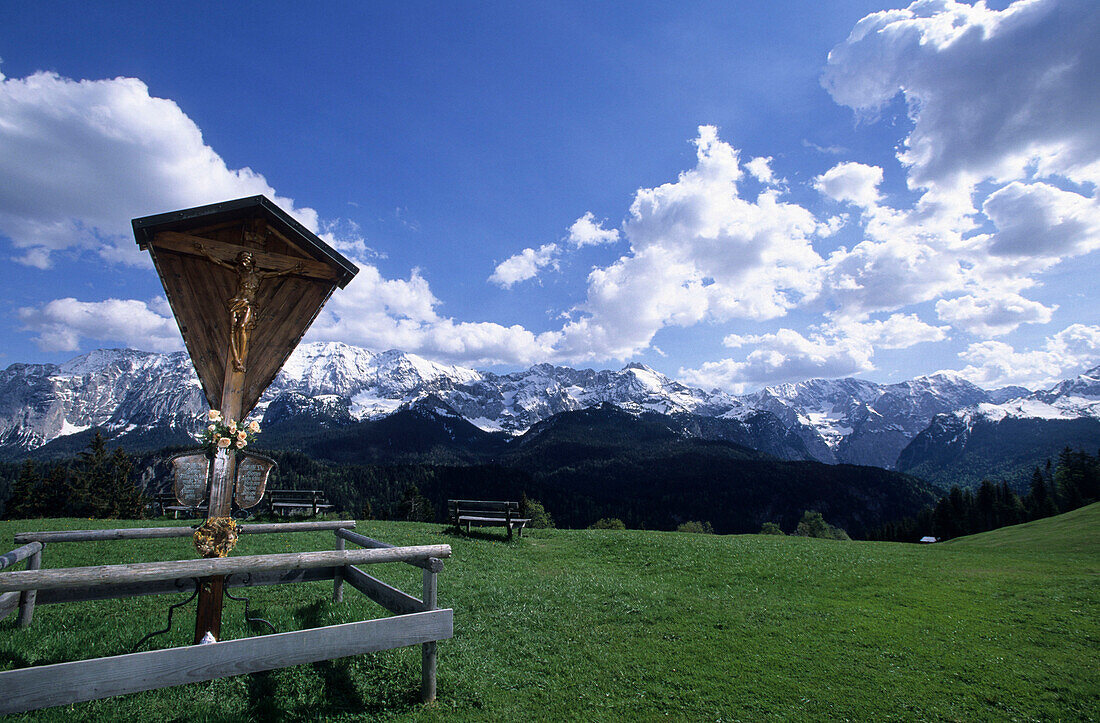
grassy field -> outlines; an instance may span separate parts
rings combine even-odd
[[[440,578],[440,604],[455,609],[455,637],[439,645],[439,701],[429,706],[418,705],[420,650],[411,648],[80,704],[22,716],[33,720],[656,720],[1097,720],[1100,711],[1100,504],[1064,516],[937,545],[925,546],[758,536],[720,536],[634,531],[537,530],[511,543],[492,533],[463,538],[432,524],[360,522],[359,531],[396,544],[449,543],[455,552]],[[31,629],[18,630],[12,616],[0,624],[0,667],[7,668],[124,653],[146,633],[164,626],[168,595],[119,601],[40,606]],[[248,590],[255,607],[281,631],[380,616],[381,610],[348,586],[342,606],[331,603],[331,582]],[[51,544],[44,553],[45,567],[193,557],[186,540]],[[243,537],[237,554],[333,548],[331,533]],[[20,530],[119,526],[80,520],[42,520],[0,523],[0,541]],[[373,566],[372,573],[419,595],[419,570],[406,566]],[[173,634],[158,638],[157,646],[187,645],[193,628],[193,607],[177,613]],[[224,637],[246,637],[241,604],[226,601]]]

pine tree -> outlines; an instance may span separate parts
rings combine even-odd
[[[61,516],[74,516],[73,512],[75,508],[71,503],[73,492],[70,470],[66,466],[59,464],[48,470],[38,488],[38,514],[42,516],[56,517]]]
[[[40,501],[39,497],[41,481],[33,461],[29,459],[24,462],[19,476],[12,488],[12,494],[7,504],[5,516],[9,519],[18,519],[36,517],[41,515]]]
[[[109,461],[109,492],[112,511],[115,517],[122,519],[139,519],[143,516],[146,503],[146,499],[142,489],[132,478],[132,472],[133,466],[129,455],[120,448],[116,448]]]
[[[1026,506],[1029,518],[1033,520],[1042,518],[1057,514],[1058,510],[1056,504],[1053,499],[1047,481],[1047,477],[1036,468],[1032,476],[1031,487],[1026,502]]]

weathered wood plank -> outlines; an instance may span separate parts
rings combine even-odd
[[[507,519],[503,517],[483,517],[466,515],[462,515],[458,518],[460,523],[471,522],[479,526],[503,526],[508,525],[521,526],[531,521],[530,519],[520,518],[515,518]]]
[[[343,600],[343,579],[344,581],[343,567],[334,569],[333,580],[333,603],[341,603]],[[337,538],[336,543],[336,550],[341,551],[345,550],[345,541],[341,538]]]
[[[504,510],[508,509],[515,510],[519,510],[519,503],[514,501],[493,501],[471,500],[448,500],[448,506],[452,508],[457,506],[462,508],[469,507],[477,509],[493,509]]]
[[[422,644],[422,665],[421,702],[428,703],[435,699],[437,686],[437,644],[434,640]],[[437,605],[437,574],[426,569],[423,573],[423,601],[425,610],[434,610]]]
[[[397,548],[307,552],[154,562],[41,570],[12,571],[0,574],[0,592],[19,590],[50,589],[86,585],[147,582],[184,577],[202,577],[250,572],[255,573],[276,570],[304,569],[339,565],[423,561],[429,558],[444,558],[450,556],[451,550],[449,545],[424,545]]]
[[[18,625],[22,628],[29,627],[32,621],[36,601],[37,591],[35,587],[22,589],[19,605]],[[27,561],[27,568],[21,574],[34,574],[38,572],[41,566],[42,552],[41,548],[29,557]]]
[[[35,541],[24,545],[1,556],[0,557],[0,570],[10,567],[24,560],[41,551],[43,546],[41,542]]]
[[[152,528],[125,528],[98,530],[78,530],[27,532],[17,533],[14,537],[16,543],[37,541],[42,543],[57,542],[74,542],[108,540],[191,537],[195,530],[191,527],[154,527]],[[333,530],[343,528],[355,528],[355,520],[336,520],[287,523],[271,523],[238,525],[239,534],[266,534],[270,533]]]
[[[289,523],[272,523],[240,525],[239,528],[243,534],[261,534],[281,532],[334,530],[344,528],[354,528],[357,523],[353,520],[324,520]]]
[[[77,602],[190,592],[193,588],[192,578],[180,578],[176,580],[163,580],[151,582],[82,586],[43,590],[38,592],[36,605]],[[274,571],[253,574],[248,576],[237,574],[227,578],[226,587],[234,588],[303,583],[333,579],[337,567],[325,567],[300,570]]]
[[[339,537],[367,549],[396,549],[393,545],[367,537],[358,533],[353,532],[347,529],[336,529],[335,534]],[[410,560],[406,561],[408,564],[435,572],[441,572],[443,569],[443,564],[441,560],[437,559],[430,559],[426,561],[416,560]]]
[[[423,602],[367,574],[353,565],[349,565],[344,568],[344,574],[346,582],[378,604],[390,611],[399,614],[403,614],[422,611],[426,609]]]
[[[0,595],[0,620],[4,619],[18,606],[21,595],[19,592],[9,592]]]
[[[0,699],[0,714],[19,712],[154,689],[338,658],[450,638],[453,634],[453,612],[446,609],[250,638],[20,669],[0,672],[0,689],[6,692]]]
[[[14,536],[15,542],[36,541],[44,543],[63,542],[76,542],[133,539],[147,539],[189,537],[194,533],[194,529],[190,527],[158,527],[152,528],[111,529],[26,532],[18,533]]]

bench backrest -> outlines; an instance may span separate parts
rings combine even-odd
[[[451,517],[456,519],[460,516],[467,515],[505,519],[510,519],[519,513],[519,502],[509,501],[452,500],[448,500],[448,505]]]
[[[273,490],[269,490],[270,501],[282,501],[293,502],[302,501],[311,502],[315,501],[322,502],[325,500],[325,495],[323,490]]]

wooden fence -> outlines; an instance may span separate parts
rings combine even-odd
[[[0,673],[0,714],[19,712],[418,644],[422,646],[421,700],[428,702],[436,697],[436,642],[453,636],[453,610],[437,608],[437,576],[451,552],[449,545],[395,547],[351,531],[355,521],[322,521],[297,523],[241,525],[241,534],[312,530],[334,530],[336,550],[41,570],[43,543],[191,536],[193,529],[173,527],[19,533],[15,539],[26,544],[0,557],[0,571],[26,560],[28,569],[0,573],[0,620],[19,607],[19,626],[30,625],[35,605],[174,593],[179,593],[195,578],[225,574],[227,588],[334,580],[333,601],[342,602],[345,583],[391,612],[395,616],[270,635],[11,670]],[[423,569],[423,599],[416,598],[367,574],[358,565],[402,562]],[[344,549],[347,541],[360,549]]]

